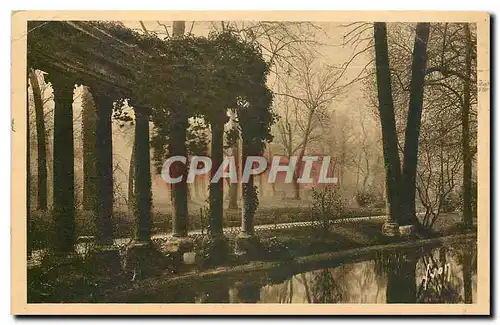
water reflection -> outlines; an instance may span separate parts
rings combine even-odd
[[[358,262],[348,262],[331,266],[331,262],[320,268],[299,272],[286,268],[275,269],[266,275],[248,274],[236,279],[219,278],[207,283],[194,283],[190,286],[182,285],[182,288],[171,288],[165,292],[165,297],[142,297],[142,301],[186,302],[209,303],[375,303],[379,304],[390,303],[476,303],[476,284],[477,278],[476,245],[471,242],[450,247],[445,247],[430,249],[418,248],[408,251],[400,251],[382,252],[365,258]],[[183,296],[175,293],[184,292]]]
[[[298,274],[280,284],[263,286],[261,290],[261,303],[474,303],[476,287],[476,250],[468,248],[443,248],[429,250],[409,251],[396,251],[388,253],[378,254],[371,260],[342,265],[334,268],[326,268]]]

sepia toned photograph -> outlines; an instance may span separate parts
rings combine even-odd
[[[490,167],[490,31],[489,14],[476,12],[167,12],[20,11],[12,13],[12,314],[153,314],[157,315],[244,314],[343,314],[465,314],[486,315],[490,314]]]

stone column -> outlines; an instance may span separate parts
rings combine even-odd
[[[150,217],[152,196],[151,189],[150,159],[149,132],[149,118],[147,109],[140,107],[134,107],[135,117],[135,138],[134,140],[135,152],[134,173],[135,179],[134,212],[135,224],[135,235],[133,243],[127,248],[125,268],[128,271],[133,272],[133,280],[139,279],[144,276],[144,273],[150,273],[148,266],[152,264],[151,258],[154,254],[151,242],[151,221]]]
[[[242,183],[242,204],[241,227],[241,231],[236,240],[235,249],[235,253],[238,255],[244,255],[248,258],[255,258],[258,254],[257,247],[258,249],[258,239],[254,233],[254,217],[258,202],[258,198],[254,189],[254,176],[250,175],[247,183]],[[250,145],[249,140],[244,138],[242,146],[242,161],[241,166],[245,166],[247,157],[252,155],[250,151]]]
[[[210,195],[210,210],[211,214],[210,219],[210,233],[215,236],[223,234],[223,180],[222,178],[216,183],[211,182],[209,191]],[[211,150],[212,166],[210,176],[210,181],[212,179],[223,162],[223,142],[224,124],[219,121],[211,122],[211,131],[212,135],[211,144]]]
[[[209,264],[215,265],[224,263],[229,253],[229,247],[227,239],[223,233],[223,181],[222,177],[217,183],[210,182],[215,174],[223,162],[223,141],[224,125],[229,119],[223,110],[220,116],[211,121],[211,131],[212,135],[211,144],[211,152],[212,166],[210,174],[209,203],[210,208],[209,225],[209,236],[208,241],[204,244],[210,247],[211,254]]]
[[[188,160],[186,164],[179,162],[174,162],[170,167],[169,174],[174,177],[182,176],[181,182],[171,184],[172,196],[172,237],[168,239],[167,251],[172,252],[184,253],[191,250],[193,246],[187,235],[188,219],[188,208],[187,204],[188,198],[187,173],[187,168]],[[187,158],[186,135],[187,129],[189,125],[188,121],[188,117],[184,111],[174,111],[172,114],[172,124],[169,142],[169,156],[182,156]]]
[[[113,170],[112,147],[112,120],[113,100],[104,89],[100,89],[99,86],[93,86],[92,92],[96,108],[96,150],[97,190],[97,216],[96,220],[97,230],[97,239],[98,249],[94,257],[94,265],[100,272],[107,273],[115,273],[121,271],[121,265],[119,251],[113,244],[113,226],[112,222],[113,204]]]
[[[55,249],[61,253],[72,253],[75,241],[75,219],[74,184],[74,153],[73,130],[73,114],[72,109],[74,86],[74,82],[60,75],[50,73],[49,76],[53,88],[55,105],[54,112],[54,118],[53,169],[53,203],[55,227]]]
[[[149,242],[151,238],[151,218],[150,220],[152,198],[151,187],[150,158],[149,129],[149,121],[147,109],[141,108],[134,108],[135,114],[135,171],[135,177],[136,191],[134,208],[136,223],[135,241],[140,242]]]
[[[113,100],[105,94],[103,94],[98,91],[94,91],[93,96],[95,101],[97,118],[96,125],[96,164],[98,184],[97,185],[98,214],[97,223],[98,229],[97,240],[100,245],[109,245],[113,244],[113,229],[112,220],[113,198],[113,171],[112,148],[112,124],[111,117],[113,106]]]

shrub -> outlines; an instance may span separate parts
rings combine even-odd
[[[360,207],[368,207],[373,206],[378,203],[380,203],[380,199],[373,191],[365,190],[360,190],[356,192],[355,197],[356,201]]]
[[[329,186],[322,189],[313,188],[313,195],[312,218],[315,223],[321,230],[323,235],[325,235],[329,232],[331,225],[331,221],[342,217],[345,205],[340,194],[338,187],[334,186]]]

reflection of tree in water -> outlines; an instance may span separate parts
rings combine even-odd
[[[468,304],[472,304],[472,274],[477,274],[477,269],[476,256],[475,251],[471,252],[466,250],[463,255],[462,266],[463,277],[464,283],[464,303]]]
[[[370,260],[346,264],[331,268],[323,268],[286,277],[263,288],[261,298],[263,302],[296,303],[401,303],[472,303],[473,299],[476,268],[475,255],[475,247],[469,243],[462,247],[455,245],[451,248],[429,249],[419,248],[403,251],[388,251],[380,252]]]
[[[476,249],[475,245],[465,244],[460,244],[452,249],[448,249],[443,247],[438,250],[438,254],[433,254],[433,251],[426,253],[421,259],[424,273],[420,282],[417,297],[417,301],[423,303],[472,303],[472,274],[475,273],[475,265]]]
[[[460,246],[456,247],[456,250],[458,257],[459,264],[462,266],[463,290],[463,302],[468,304],[472,304],[472,279],[473,275],[477,274],[477,245],[471,245],[463,242]]]
[[[229,301],[231,303],[257,303],[260,299],[260,284],[255,282],[240,281],[235,283],[231,289],[230,288]]]
[[[313,303],[334,303],[342,301],[342,293],[330,270],[328,268],[317,272],[313,276],[313,284],[311,288],[311,293],[310,297]]]
[[[421,259],[424,266],[424,275],[418,287],[417,298],[417,302],[424,303],[457,303],[461,300],[455,286],[450,282],[451,274],[450,264],[447,259],[446,252],[446,248],[443,247],[439,249],[439,257],[435,258],[432,253],[432,251],[425,254]]]
[[[389,303],[415,303],[416,299],[416,277],[415,272],[418,259],[417,257],[418,253],[414,252],[404,252],[400,251],[398,252],[393,252],[383,256],[383,265],[387,273],[387,279],[386,302]]]
[[[229,283],[223,280],[217,280],[205,285],[198,295],[195,299],[195,302],[200,303],[229,303]]]

